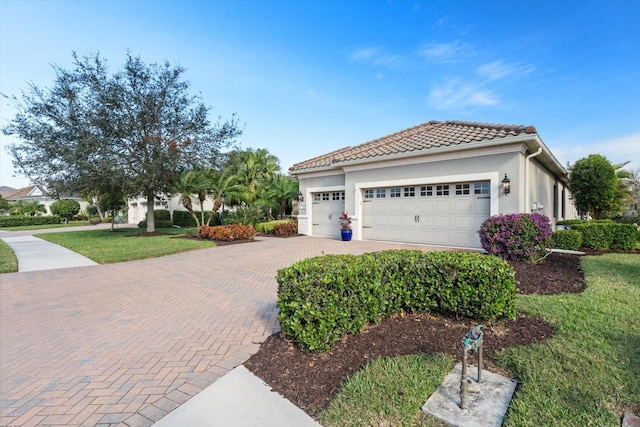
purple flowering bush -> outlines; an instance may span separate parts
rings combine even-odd
[[[525,262],[535,262],[544,256],[545,248],[549,247],[552,233],[551,225],[548,217],[537,213],[531,214],[525,213],[521,214],[515,214],[492,216],[482,224],[479,232],[481,243],[485,251],[508,261]]]

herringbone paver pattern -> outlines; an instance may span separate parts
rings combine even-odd
[[[277,283],[274,278],[277,270],[299,259],[324,253],[356,253],[407,246],[369,242],[343,242],[324,238],[301,237],[288,239],[264,238],[254,243],[224,246],[149,260],[89,267],[0,275],[0,425],[7,426],[95,425],[100,426],[149,426],[202,390],[257,351],[261,341],[278,330],[276,306]]]

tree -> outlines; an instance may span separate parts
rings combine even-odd
[[[232,152],[229,156],[229,166],[234,174],[237,176],[238,184],[242,185],[246,188],[246,192],[242,197],[247,204],[253,203],[257,197],[257,188],[265,183],[266,180],[272,175],[280,171],[279,161],[277,157],[271,154],[265,149],[250,149],[243,151],[238,151]]]
[[[10,215],[25,216],[35,216],[41,213],[46,213],[46,207],[42,204],[35,200],[19,200],[11,204],[10,211]]]
[[[102,194],[97,205],[104,211],[110,212],[111,220],[111,231],[114,231],[115,227],[115,218],[118,211],[127,206],[126,196],[121,192],[117,189],[112,190],[112,191]]]
[[[581,212],[589,213],[595,219],[600,219],[614,207],[616,192],[618,185],[618,179],[613,165],[604,156],[596,154],[592,154],[587,157],[579,160],[570,168],[569,175],[569,187],[577,209]]]
[[[79,213],[80,209],[80,205],[77,201],[69,199],[62,199],[54,202],[50,205],[50,209],[53,215],[58,215],[64,219],[66,224],[72,218]]]
[[[101,194],[116,188],[127,196],[144,196],[147,200],[147,232],[155,231],[153,211],[155,198],[182,170],[210,167],[220,160],[220,148],[231,146],[241,133],[234,115],[229,121],[212,123],[208,118],[209,110],[198,97],[188,94],[189,84],[183,80],[184,68],[166,62],[162,64],[146,64],[139,58],[128,54],[123,69],[114,74],[110,74],[105,60],[97,54],[81,58],[73,53],[74,65],[70,71],[55,66],[56,78],[52,89],[42,89],[32,84],[20,102],[15,98],[19,114],[3,130],[4,134],[17,136],[21,141],[8,146],[16,168],[36,182],[45,184],[58,192],[71,191]]]
[[[0,214],[3,214],[9,211],[10,207],[10,203],[0,195]]]
[[[209,186],[205,176],[199,170],[185,170],[177,178],[172,181],[167,189],[168,193],[179,194],[179,201],[195,220],[198,228],[204,223],[203,210],[201,206],[201,219],[199,219],[193,209],[193,197],[208,189]]]

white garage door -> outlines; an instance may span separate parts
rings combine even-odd
[[[345,195],[344,191],[338,191],[334,192],[321,192],[312,194],[313,205],[312,208],[312,235],[339,237],[341,228],[340,215],[344,210],[345,200]]]
[[[365,189],[363,196],[363,239],[405,242],[475,248],[481,247],[478,231],[483,221],[490,217],[490,187],[488,181],[469,183],[458,183]]]

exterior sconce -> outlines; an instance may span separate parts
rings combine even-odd
[[[503,192],[506,196],[507,195],[510,193],[510,179],[508,178],[506,173],[505,172],[505,176],[501,183],[502,183],[502,186]]]
[[[304,197],[302,192],[299,192],[298,196],[298,200],[302,202],[304,201]]]

